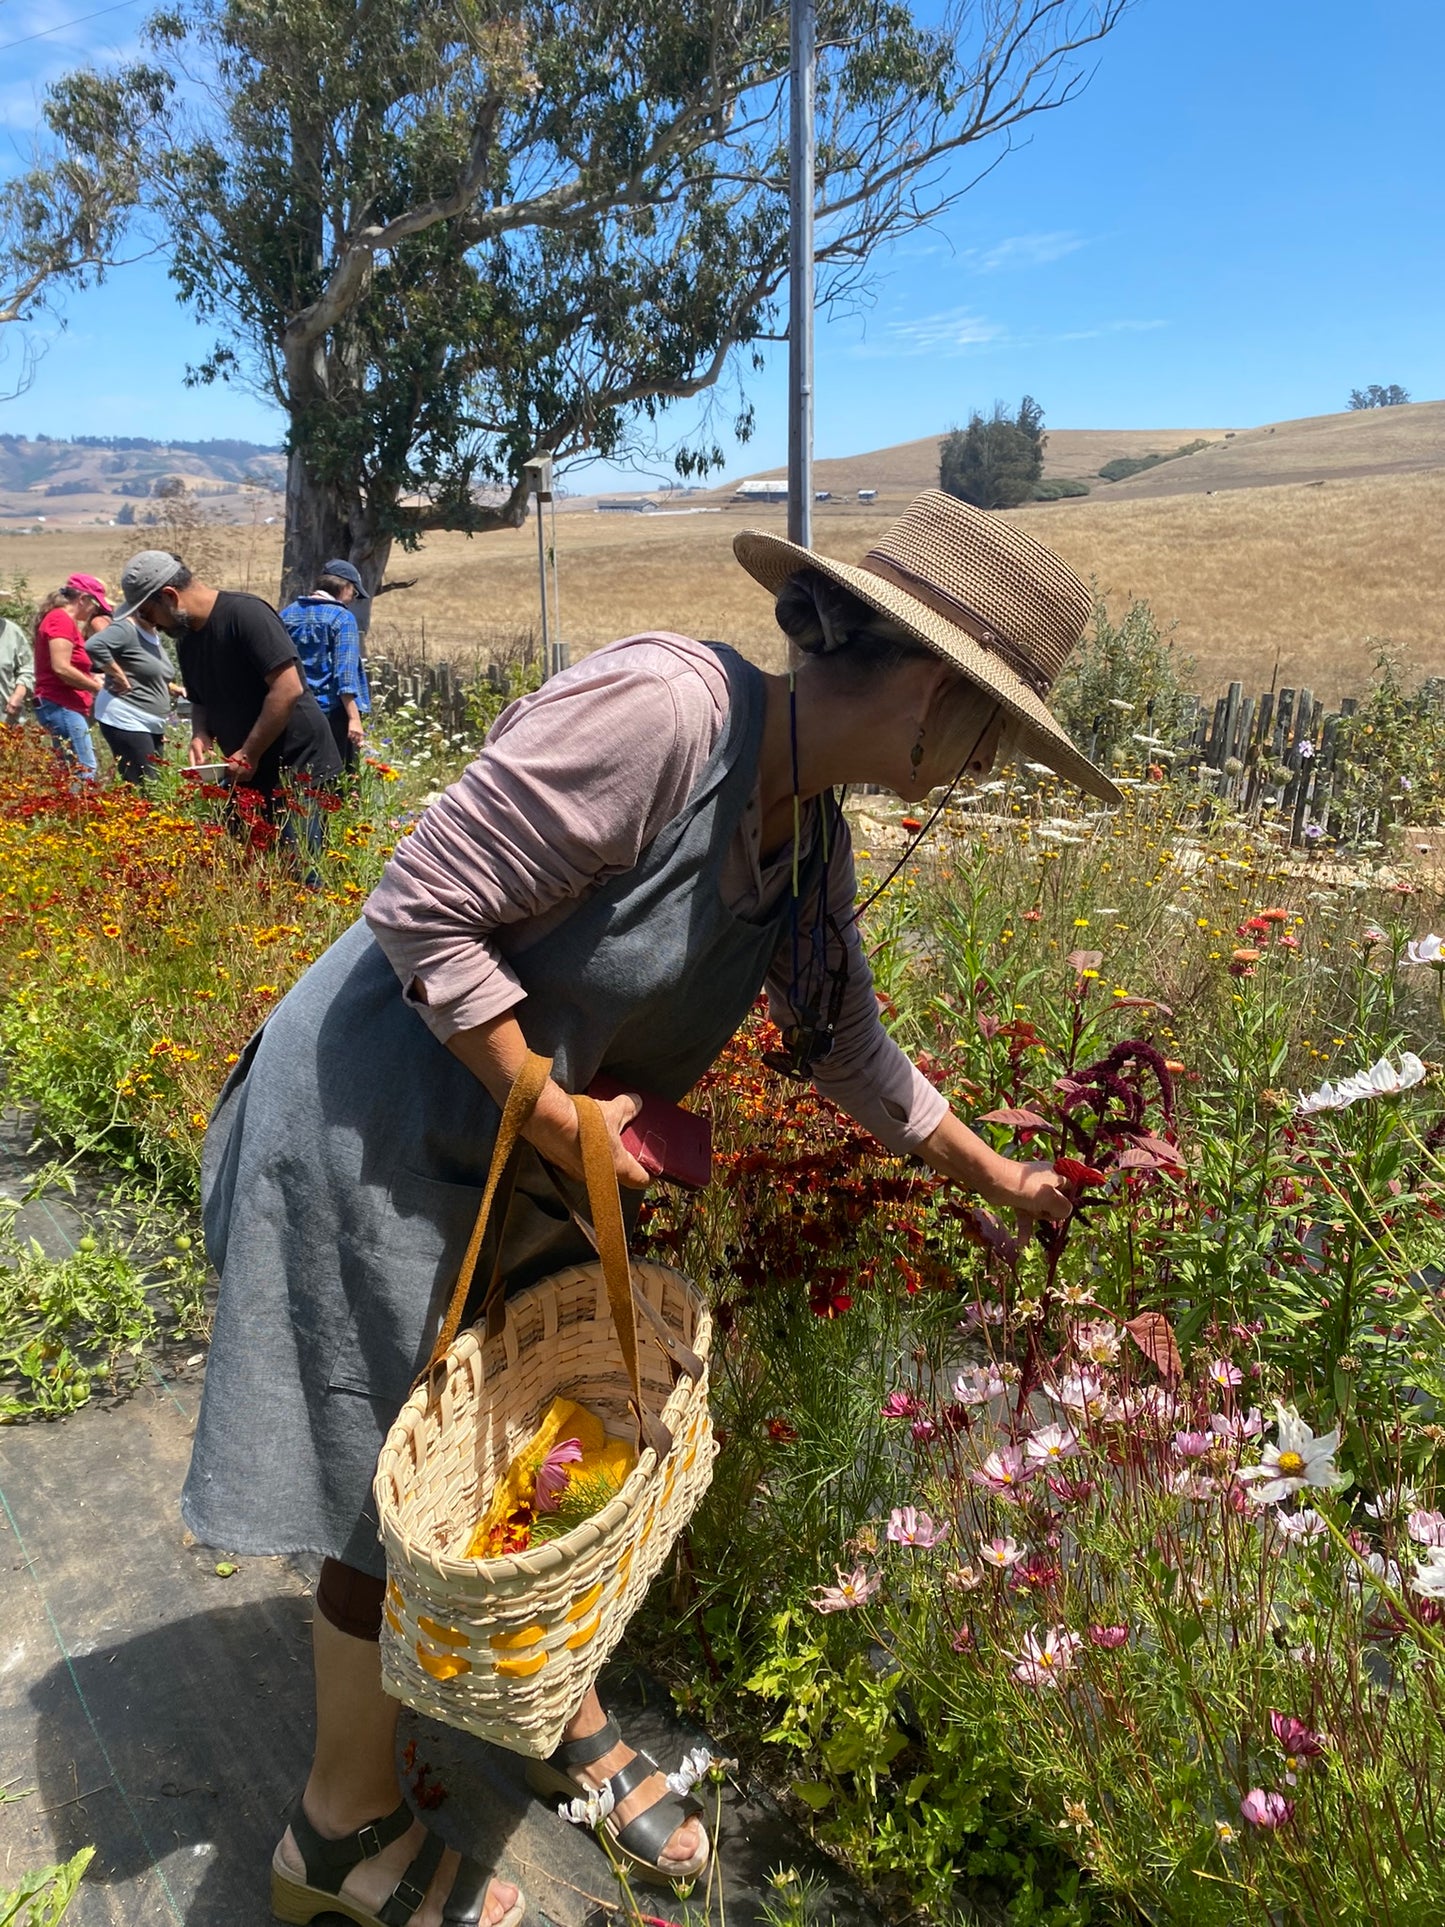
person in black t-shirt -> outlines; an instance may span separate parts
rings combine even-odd
[[[192,737],[188,760],[193,767],[216,760],[217,749],[234,772],[233,780],[271,799],[286,772],[298,772],[319,783],[340,774],[340,759],[327,721],[304,682],[295,646],[276,612],[258,596],[212,588],[197,581],[177,557],[150,550],[130,561],[121,579],[128,613],[176,638],[179,667],[192,710]]]

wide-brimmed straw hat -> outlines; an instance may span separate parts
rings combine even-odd
[[[1112,782],[1079,751],[1047,709],[1046,699],[1092,612],[1093,598],[1081,579],[1039,542],[1012,524],[936,489],[917,496],[900,520],[854,565],[841,563],[773,534],[748,529],[734,536],[734,552],[744,568],[775,595],[796,571],[814,568],[910,630],[915,637],[999,701],[1019,726],[1025,753],[1109,804],[1123,800]]]

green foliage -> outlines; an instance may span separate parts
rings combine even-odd
[[[1116,753],[1128,752],[1130,761],[1141,761],[1137,736],[1151,737],[1166,745],[1174,743],[1185,715],[1193,709],[1190,688],[1195,672],[1194,659],[1178,653],[1146,601],[1134,599],[1117,622],[1112,621],[1101,597],[1095,603],[1092,626],[1070,658],[1051,698],[1051,707],[1080,747],[1107,766]]]
[[[1102,465],[1098,471],[1099,478],[1107,482],[1118,482],[1162,464],[1194,453],[1210,445],[1205,439],[1197,439],[1167,452],[1153,452],[1140,457],[1118,457]]]
[[[1087,496],[1090,492],[1087,482],[1074,478],[1056,478],[1039,481],[1034,487],[1032,499],[1043,502]]]
[[[1416,680],[1408,666],[1385,645],[1379,649],[1369,692],[1353,715],[1340,718],[1336,736],[1337,783],[1331,809],[1331,829],[1348,837],[1377,813],[1382,828],[1406,823],[1427,824],[1445,821],[1445,680],[1437,676]]]
[[[19,1884],[0,1895],[0,1927],[56,1927],[68,1911],[84,1873],[95,1853],[93,1845],[82,1849],[65,1863],[46,1868],[23,1878]]]
[[[8,619],[19,625],[28,635],[33,628],[36,618],[37,601],[31,592],[27,577],[18,570],[6,580],[0,578],[0,619]]]
[[[1351,390],[1348,407],[1352,411],[1408,404],[1410,397],[1409,392],[1398,384],[1384,385],[1373,383],[1363,390],[1357,389]]]
[[[977,507],[987,509],[1015,507],[1032,498],[1042,477],[1044,457],[1043,411],[1032,397],[1025,395],[1015,414],[1010,415],[1002,402],[996,402],[989,418],[975,409],[965,429],[953,429],[940,444],[939,486],[946,492]]]
[[[35,1240],[21,1240],[13,1230],[17,1207],[8,1201],[0,1219],[0,1421],[29,1417],[55,1418],[81,1407],[100,1384],[121,1385],[134,1372],[135,1362],[162,1337],[183,1339],[206,1329],[204,1260],[196,1241],[178,1220],[130,1192],[118,1194],[68,1257],[52,1260]]]

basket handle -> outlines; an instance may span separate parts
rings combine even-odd
[[[528,1052],[508,1093],[479,1210],[465,1254],[462,1259],[453,1293],[422,1379],[429,1377],[455,1338],[472,1283],[493,1204],[505,1179],[509,1195],[512,1160],[523,1128],[530,1119],[550,1074],[552,1060]],[[488,1300],[493,1296],[500,1277],[494,1277]]]

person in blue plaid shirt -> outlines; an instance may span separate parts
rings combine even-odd
[[[311,594],[298,597],[279,613],[296,646],[306,681],[327,720],[347,771],[355,769],[364,736],[363,717],[370,713],[369,689],[361,656],[358,624],[347,603],[364,593],[353,565],[328,564]]]

